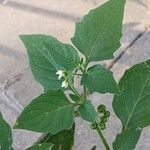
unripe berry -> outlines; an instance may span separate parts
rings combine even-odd
[[[99,122],[98,127],[102,130],[106,129],[106,126],[104,122]]]
[[[92,130],[95,130],[97,127],[97,123],[95,122],[90,125],[90,126]]]
[[[105,111],[104,114],[105,117],[109,117],[110,116],[110,112],[109,111]]]
[[[106,123],[107,121],[107,117],[103,116],[101,118],[101,122]]]
[[[97,109],[99,113],[104,113],[106,110],[106,106],[104,105],[99,105]]]

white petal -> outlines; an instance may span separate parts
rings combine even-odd
[[[67,88],[68,87],[68,83],[65,79],[65,81],[63,81],[61,87],[63,87]]]
[[[66,89],[68,86],[68,81],[65,86]]]
[[[59,76],[58,77],[59,80],[65,75],[63,70],[59,70],[55,73]]]
[[[62,75],[63,73],[63,71],[61,70],[59,70],[55,73],[58,75]]]
[[[58,77],[59,81],[61,79],[61,75],[59,75]]]

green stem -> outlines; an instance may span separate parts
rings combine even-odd
[[[75,75],[82,76],[82,74],[73,74]]]
[[[103,133],[102,133],[100,128],[98,127],[97,126],[97,131],[104,145],[106,150],[110,150],[109,146],[104,136],[103,137]]]
[[[74,86],[72,86],[71,84],[69,85],[71,89],[74,93],[75,94],[79,97],[80,97],[80,95],[76,89],[75,90]]]
[[[69,84],[69,85],[71,89],[74,93],[76,95],[83,101],[84,101],[84,99],[78,92],[73,85]]]
[[[87,95],[86,94],[86,86],[83,86],[83,95],[86,100]]]

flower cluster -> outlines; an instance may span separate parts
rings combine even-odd
[[[59,81],[62,77],[65,77],[65,71],[61,70],[58,70],[56,73],[58,76]],[[66,78],[62,83],[61,87],[67,88],[68,86],[68,82]]]

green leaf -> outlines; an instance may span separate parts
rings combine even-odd
[[[77,65],[79,61],[79,57],[77,51],[71,46],[60,42],[56,39],[50,36],[44,35],[21,35],[20,37],[24,44],[28,52],[31,69],[36,80],[41,83],[46,91],[49,90],[56,90],[61,88],[61,85],[62,81],[58,79],[58,75],[55,75],[57,71],[62,69],[68,71],[72,71]]]
[[[10,150],[12,145],[12,134],[11,129],[9,125],[7,123],[3,118],[1,112],[0,115],[0,149],[3,150]]]
[[[126,0],[109,0],[109,1],[95,9],[90,11],[83,19],[82,21],[76,24],[76,28],[74,37],[71,39],[73,43],[79,50],[82,54],[84,54],[88,62],[91,61],[99,61],[103,60],[110,59],[113,57],[113,53],[120,47],[120,39],[122,35],[122,24],[125,1]]]
[[[120,150],[130,149],[133,150],[140,136],[141,132],[140,130],[149,125],[150,125],[150,96],[150,60],[147,61],[139,64],[138,64],[127,70],[121,79],[119,83],[120,91],[120,95],[115,95],[114,97],[113,104],[113,108],[117,116],[118,116],[122,123],[123,127],[122,134],[118,135],[115,141],[114,147],[116,147]],[[129,148],[125,147],[127,144]]]
[[[49,132],[53,134],[57,133],[65,129],[69,129],[72,127],[74,120],[74,108],[65,95],[61,90],[57,90],[59,91],[49,91],[44,94],[41,95],[33,100],[23,111],[19,117],[16,122],[15,128],[33,130],[31,131],[44,132]]]
[[[103,93],[117,93],[119,91],[118,88],[117,84],[114,78],[113,77],[113,73],[109,70],[100,65],[95,65],[88,69],[88,70],[85,74],[84,73],[81,81],[81,84],[87,86],[88,89],[90,93],[96,92]]]
[[[135,149],[135,146],[138,141],[139,137],[140,139],[141,130],[135,129],[136,128],[132,129],[127,129],[122,132],[120,133],[122,134],[118,134],[114,143],[113,144],[113,149],[116,150],[131,150]]]
[[[120,91],[120,95],[116,95],[114,96],[113,105],[114,111],[121,121],[125,129],[131,127],[140,127],[142,128],[147,126],[150,125],[150,99],[150,60],[147,61],[140,64],[138,64],[127,70],[121,79],[119,83]]]
[[[53,144],[49,143],[44,143],[42,144],[38,144],[28,148],[25,150],[52,150]]]
[[[71,150],[73,146],[74,142],[74,137],[75,127],[75,123],[72,128],[69,130],[64,130],[58,133],[53,135],[51,134],[50,133],[45,136],[40,142],[43,143],[49,143],[49,142],[54,144],[54,148],[53,146],[52,150],[59,150],[57,149],[62,150]]]
[[[73,71],[78,64],[79,64],[80,60],[79,56],[76,50],[73,46],[66,44],[64,44],[55,39],[56,38],[50,37],[51,39],[51,43],[47,41],[45,43],[44,41],[44,46],[45,44],[46,48],[50,50],[50,52],[51,58],[50,58],[52,63],[55,67],[58,70],[62,69],[66,69],[68,71]]]
[[[96,118],[96,112],[94,107],[92,103],[90,102],[92,101],[86,100],[83,104],[79,106],[78,110],[80,114],[81,117],[85,120],[90,122],[94,122]]]

